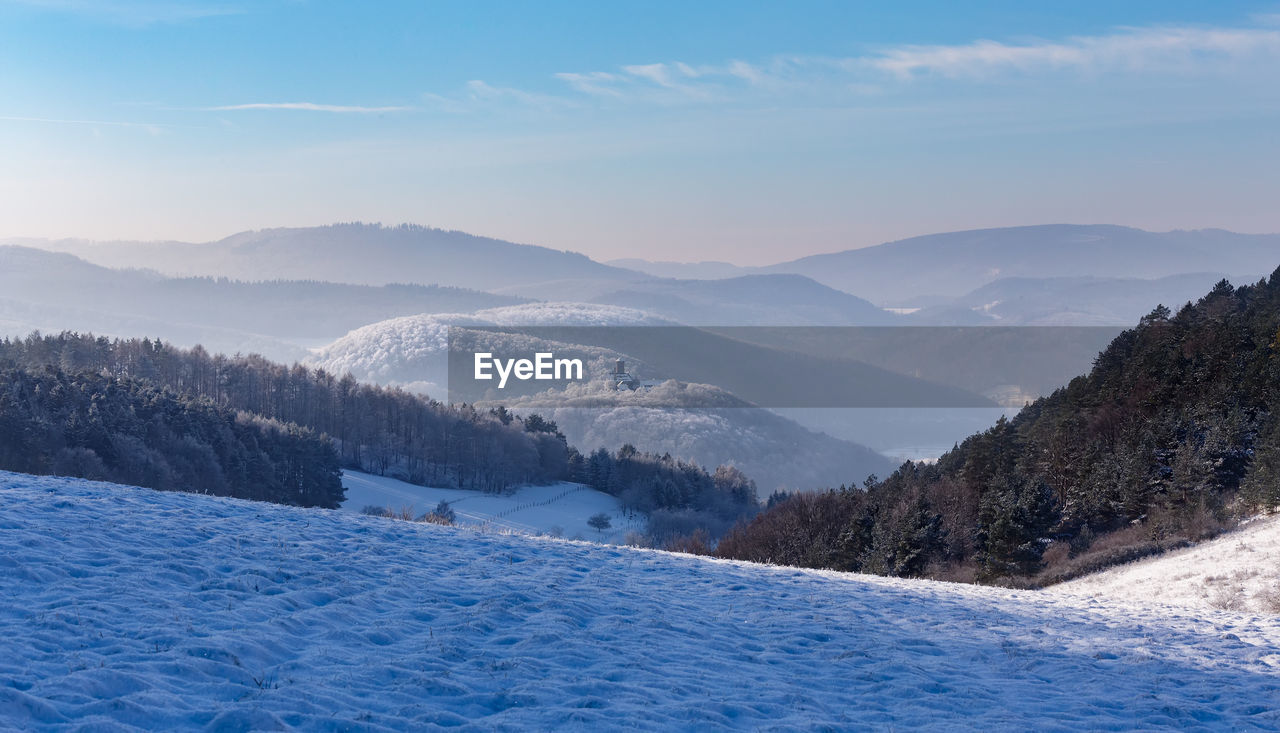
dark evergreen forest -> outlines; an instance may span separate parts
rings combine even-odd
[[[194,400],[136,380],[83,372],[72,374],[50,367],[37,372],[8,367],[0,370],[0,469],[37,474],[57,474],[170,490],[179,490],[305,506],[336,507],[343,497],[337,458],[329,441],[308,429],[219,407],[207,400]]]
[[[555,434],[529,430],[467,406],[451,407],[404,391],[359,383],[348,375],[341,377],[295,365],[290,368],[255,355],[230,357],[210,354],[200,347],[187,350],[149,339],[117,339],[65,333],[57,335],[34,334],[22,340],[0,341],[0,362],[33,370],[52,366],[68,374],[91,373],[135,380],[196,400],[204,399],[218,406],[308,428],[332,439],[342,466],[421,484],[498,491],[522,483],[565,479],[568,470],[566,445]]]

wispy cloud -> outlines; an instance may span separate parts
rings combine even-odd
[[[682,62],[625,65],[616,71],[566,72],[556,74],[555,78],[567,84],[572,91],[600,98],[620,100],[641,100],[658,103],[668,103],[699,100],[708,101],[718,96],[720,89],[719,80],[732,76],[725,68],[708,66],[697,67]]]
[[[464,93],[452,96],[424,93],[421,97],[430,108],[452,114],[490,113],[499,108],[518,108],[552,112],[581,108],[585,105],[582,100],[562,95],[539,93],[511,87],[495,86],[481,80],[472,80],[466,83]]]
[[[75,125],[99,127],[115,127],[141,129],[152,135],[159,135],[172,125],[165,124],[100,120],[49,118],[41,117],[5,115],[0,117],[1,121],[48,124],[59,125]]]
[[[583,73],[569,72],[556,73],[555,77],[569,84],[574,90],[588,94],[603,96],[621,97],[621,92],[612,86],[623,77],[607,72],[596,71]]]
[[[575,106],[571,101],[559,96],[531,92],[509,87],[497,87],[480,80],[472,80],[467,83],[467,89],[472,100],[477,101],[505,102],[512,101],[527,106],[548,109]]]
[[[739,59],[700,65],[679,61],[624,65],[614,70],[560,72],[553,77],[568,88],[558,93],[535,93],[506,88],[498,90],[481,81],[470,81],[468,96],[471,100],[496,98],[545,107],[571,100],[577,95],[603,102],[642,104],[690,104],[799,97],[826,102],[877,94],[925,77],[978,81],[1002,75],[1060,71],[1136,73],[1172,73],[1226,69],[1229,64],[1280,60],[1280,30],[1271,16],[1254,17],[1252,26],[1239,28],[1173,27],[1122,28],[1100,35],[1017,42],[982,40],[952,45],[902,45],[849,57],[779,56],[752,62]],[[442,102],[463,106],[465,98],[435,97]]]
[[[631,65],[623,67],[623,71],[630,76],[646,80],[663,87],[672,88],[679,86],[673,80],[668,66],[662,62],[643,65]],[[686,64],[680,63],[677,68],[693,70]]]
[[[906,46],[890,50],[865,60],[871,67],[902,77],[930,74],[952,77],[974,77],[1011,70],[1026,72],[1047,69],[1093,69],[1147,71],[1199,62],[1245,58],[1257,55],[1280,53],[1280,31],[1268,28],[1248,29],[1165,27],[1158,28],[1126,29],[1113,34],[1072,38],[1062,41],[1040,41],[1021,44],[1011,44],[986,40],[960,45]]]
[[[323,104],[308,102],[277,102],[275,103],[251,103],[206,107],[205,111],[277,110],[290,110],[350,114],[375,114],[405,111],[413,108],[405,106],[381,106],[377,107]]]

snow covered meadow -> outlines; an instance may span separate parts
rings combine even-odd
[[[644,533],[645,521],[641,516],[627,517],[617,498],[581,484],[568,483],[522,486],[510,493],[499,494],[460,489],[425,487],[386,477],[345,470],[342,479],[347,497],[340,509],[360,513],[365,507],[376,506],[398,514],[406,509],[415,517],[433,510],[443,500],[454,510],[456,524],[480,528],[534,535],[542,535],[616,543],[624,540],[628,532]],[[609,514],[611,527],[602,531],[589,527],[588,520],[597,513]]]
[[[1227,610],[1280,615],[1280,516],[1254,518],[1236,530],[1197,545],[1110,569],[1051,587],[1050,592],[1164,603],[1190,608]]]
[[[1277,729],[1280,719],[1280,618],[1258,615],[769,567],[626,548],[521,536],[63,479],[0,473],[0,727],[20,729],[397,729],[462,725],[478,729],[975,728],[990,730],[1177,729]]]

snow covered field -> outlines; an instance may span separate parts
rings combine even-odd
[[[998,730],[1199,729],[1277,729],[1280,721],[1280,620],[1274,617],[1101,601],[1069,596],[774,568],[593,544],[559,541],[69,480],[0,473],[0,727],[40,730],[77,728],[398,730],[442,725],[482,729],[947,728]]]
[[[581,484],[566,483],[520,487],[510,494],[492,494],[476,491],[418,486],[386,477],[344,470],[343,483],[347,490],[347,497],[341,508],[348,511],[358,512],[371,505],[399,512],[408,507],[416,517],[434,509],[440,501],[448,501],[459,524],[535,535],[540,534],[605,542],[621,542],[629,531],[643,532],[645,526],[642,518],[627,519],[615,497]],[[600,512],[610,515],[612,527],[602,533],[588,526],[587,519]]]
[[[1198,545],[1118,567],[1048,588],[1048,592],[1162,603],[1198,609],[1216,609],[1280,615],[1280,515],[1252,520],[1239,529]]]

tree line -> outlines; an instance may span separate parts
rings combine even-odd
[[[567,478],[567,447],[557,435],[523,430],[523,424],[504,421],[470,406],[449,406],[402,390],[361,383],[349,375],[339,376],[299,365],[283,366],[257,355],[239,356],[212,355],[199,346],[184,350],[153,339],[114,339],[69,333],[46,335],[35,333],[25,338],[0,341],[0,360],[31,368],[52,365],[68,373],[93,372],[142,381],[194,399],[207,399],[215,405],[309,428],[332,439],[342,466],[371,473],[394,476],[417,484],[495,491],[522,484]]]
[[[131,379],[84,372],[70,374],[51,366],[39,371],[0,367],[0,469],[27,473],[65,475],[165,490],[178,490],[304,506],[335,508],[344,500],[338,461],[329,441],[309,429],[239,412]]]
[[[696,533],[710,539],[718,536],[740,519],[754,515],[759,510],[756,484],[737,468],[721,465],[713,473],[694,463],[678,460],[669,455],[642,452],[627,443],[613,454],[600,447],[584,459],[573,461],[573,479],[619,498],[624,510],[647,516],[647,534],[652,542],[661,546],[677,543]]]

